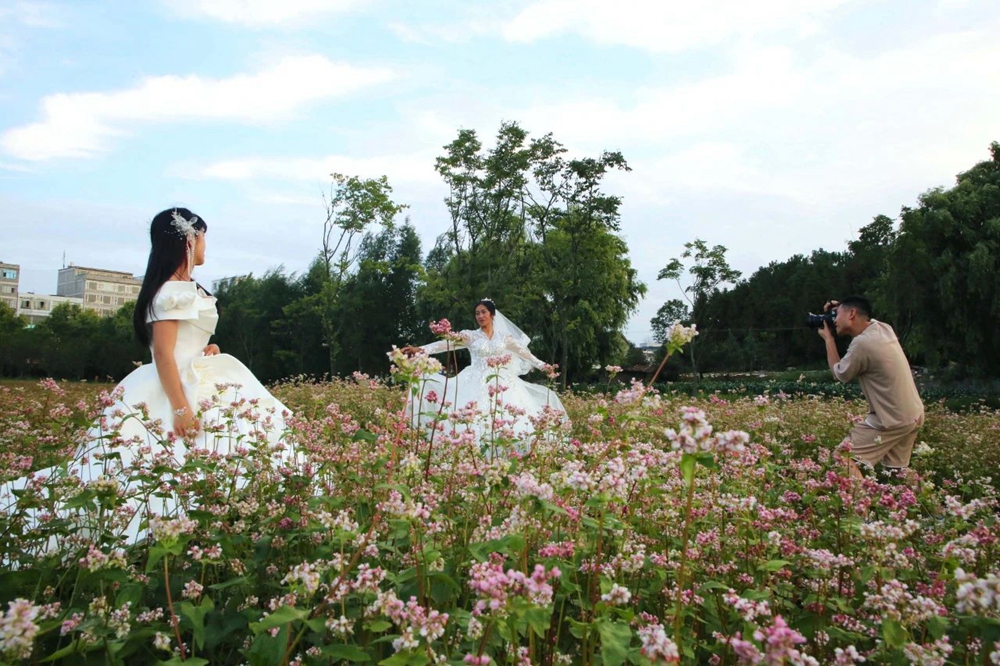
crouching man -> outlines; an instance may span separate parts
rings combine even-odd
[[[849,297],[840,302],[832,301],[825,304],[825,312],[835,311],[832,328],[828,321],[818,332],[825,342],[828,363],[835,378],[845,383],[857,378],[869,408],[866,418],[855,426],[850,433],[854,460],[848,462],[850,475],[856,478],[863,476],[855,461],[873,466],[880,462],[886,469],[899,470],[908,467],[918,430],[924,419],[924,407],[918,393],[909,364],[892,327],[872,318],[872,309],[868,300],[861,297]],[[851,336],[852,340],[844,357],[840,358],[835,341],[835,334]]]

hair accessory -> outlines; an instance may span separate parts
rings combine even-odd
[[[198,221],[198,216],[192,216],[191,220],[186,219],[175,210],[172,213],[172,225],[179,235],[186,236],[193,239],[197,232],[193,225]]]
[[[484,297],[484,298],[480,300],[491,303],[494,303],[493,299],[492,299],[489,297]]]

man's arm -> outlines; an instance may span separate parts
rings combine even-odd
[[[832,334],[824,335],[823,336],[825,343],[828,365],[831,371],[836,375],[836,365],[840,362],[841,358],[834,338]],[[824,326],[822,330],[826,331],[828,329]]]

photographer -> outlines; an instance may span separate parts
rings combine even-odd
[[[851,477],[862,478],[855,460],[873,466],[880,461],[884,467],[898,470],[908,466],[918,429],[924,419],[924,408],[919,396],[910,367],[894,331],[890,326],[872,318],[872,309],[868,300],[861,297],[848,297],[841,302],[831,301],[825,304],[826,320],[818,333],[825,341],[828,363],[835,378],[846,383],[856,377],[870,408],[866,418],[855,426],[850,433],[854,461],[848,461]],[[841,358],[836,347],[835,334],[852,336],[847,353]]]

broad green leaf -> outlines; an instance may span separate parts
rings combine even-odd
[[[534,607],[525,611],[524,618],[528,624],[538,637],[544,637],[546,633],[551,625],[551,621],[552,611],[544,608]]]
[[[697,461],[696,455],[686,453],[681,456],[680,469],[683,477],[686,482],[691,483],[694,478]]]
[[[882,624],[882,633],[883,639],[888,646],[896,649],[900,648],[910,640],[909,632],[897,621],[890,619],[885,619]]]
[[[243,584],[248,582],[248,579],[244,576],[240,576],[227,581],[209,585],[208,588],[215,591],[221,591],[237,585]]]
[[[628,625],[603,620],[598,622],[597,627],[601,642],[601,651],[602,661],[605,666],[619,666],[626,661],[630,642],[632,637],[632,632]]]
[[[289,606],[282,606],[259,622],[251,623],[250,628],[255,634],[259,634],[270,629],[298,620],[303,620],[309,617],[310,611],[306,609],[300,609]]]
[[[193,606],[190,602],[182,602],[180,605],[180,615],[191,623],[196,649],[200,650],[203,649],[205,640],[205,616],[214,609],[214,604],[210,597],[205,596],[197,607]]]
[[[322,648],[322,653],[327,656],[337,659],[353,662],[366,662],[371,661],[371,657],[359,647],[354,645],[344,645],[338,644],[336,645],[328,645]]]

